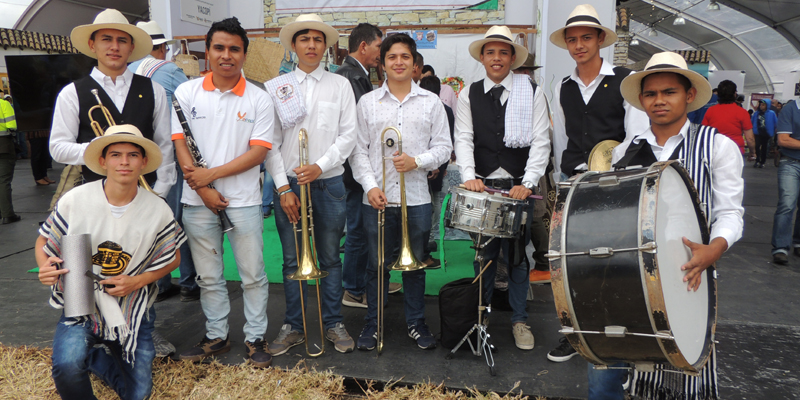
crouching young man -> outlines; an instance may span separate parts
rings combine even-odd
[[[152,364],[155,354],[152,336],[156,314],[152,305],[157,294],[156,281],[176,268],[180,262],[179,247],[185,240],[184,234],[166,203],[156,195],[138,187],[139,176],[157,170],[162,161],[159,146],[142,136],[134,125],[118,125],[109,128],[104,136],[94,139],[83,154],[86,167],[106,178],[77,187],[63,196],[40,229],[35,249],[40,283],[51,287],[50,304],[55,308],[64,308],[64,276],[71,271],[60,267],[64,235],[91,234],[92,270],[104,279],[94,285],[94,312],[90,315],[67,318],[63,313],[57,325],[53,345],[53,380],[62,399],[94,399],[88,372],[93,373],[105,381],[123,399],[144,399],[150,396],[152,388]],[[103,343],[108,350],[94,346]]]

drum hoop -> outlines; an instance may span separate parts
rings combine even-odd
[[[564,201],[557,201],[551,222],[551,235],[550,240],[552,249],[553,240],[558,240],[559,246],[562,251],[561,257],[550,260],[551,278],[551,288],[554,294],[554,301],[558,317],[563,327],[570,326],[577,332],[565,334],[568,340],[575,350],[590,362],[596,364],[608,364],[594,353],[580,332],[581,328],[576,316],[571,297],[567,293],[569,287],[566,258],[566,234],[567,214],[564,210],[569,210],[573,195],[579,187],[580,181],[587,177],[597,174],[597,172],[589,171],[576,177],[566,195],[559,193],[559,198],[564,197]],[[554,266],[557,261],[558,265]]]
[[[658,204],[658,195],[660,187],[660,178],[664,170],[671,167],[677,172],[686,185],[694,206],[703,240],[707,244],[710,236],[708,226],[702,214],[697,194],[692,182],[687,172],[677,160],[653,163],[648,169],[648,174],[642,181],[642,187],[640,197],[639,228],[637,233],[639,244],[643,244],[643,224],[646,220],[650,225],[654,227]],[[682,370],[692,373],[698,372],[706,363],[710,354],[716,327],[716,280],[709,278],[707,282],[709,289],[709,307],[710,340],[696,364],[690,364],[678,347],[674,339],[657,338],[657,342],[667,360],[674,366]],[[670,320],[667,310],[661,280],[658,260],[653,254],[653,274],[648,273],[645,269],[644,253],[640,252],[638,256],[643,288],[647,295],[645,300],[653,332],[658,333],[654,316],[658,314],[663,316],[669,335],[672,335]],[[656,207],[649,209],[643,205],[656,203]],[[656,190],[647,190],[648,185],[656,185]],[[707,274],[709,277],[713,272],[713,265]],[[677,349],[677,351],[671,351],[666,348]]]

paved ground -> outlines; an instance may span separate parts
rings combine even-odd
[[[800,399],[800,345],[800,305],[798,301],[800,282],[800,258],[792,256],[788,267],[771,264],[770,243],[772,219],[777,197],[775,168],[770,165],[762,169],[745,168],[745,236],[719,261],[719,315],[717,332],[722,397],[726,399]],[[536,348],[525,353],[514,348],[507,312],[494,312],[489,330],[499,351],[495,355],[498,376],[491,377],[483,361],[463,350],[451,361],[444,360],[447,350],[440,348],[430,351],[419,350],[406,335],[403,324],[401,295],[392,295],[387,311],[385,350],[379,359],[374,352],[336,353],[328,343],[326,355],[306,362],[348,377],[407,382],[443,382],[450,387],[475,387],[481,390],[510,391],[518,381],[517,391],[555,398],[586,398],[586,363],[578,357],[561,364],[548,362],[544,356],[557,342],[559,335],[550,288],[546,285],[534,287],[534,300],[529,302],[529,322],[536,337]],[[35,275],[25,272],[35,266],[32,249],[39,221],[43,221],[55,186],[36,187],[26,160],[18,163],[13,187],[15,208],[23,218],[21,222],[0,227],[0,342],[7,345],[49,346],[59,313],[47,304],[48,289],[39,284]],[[198,302],[182,303],[175,297],[157,305],[157,328],[182,351],[199,341],[204,333],[204,319]],[[235,347],[221,359],[232,364],[242,362],[244,352],[242,328],[243,323],[241,289],[237,282],[228,284],[232,299],[231,336]],[[270,285],[268,341],[276,336],[282,322],[284,306],[282,285]],[[363,324],[364,311],[344,307],[345,323],[351,335],[357,336]],[[305,350],[299,345],[286,355],[275,358],[274,366],[291,367],[304,358]],[[439,310],[437,298],[427,298],[427,320],[434,334],[439,331]],[[52,179],[58,178],[58,169],[49,173]]]

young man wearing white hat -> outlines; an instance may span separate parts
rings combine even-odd
[[[35,248],[40,283],[51,287],[50,304],[55,308],[65,308],[64,279],[71,270],[62,268],[62,241],[65,235],[91,234],[92,270],[103,279],[95,284],[92,302],[96,312],[82,317],[60,317],[53,341],[52,374],[58,394],[64,399],[94,399],[89,371],[99,377],[123,399],[149,399],[152,387],[152,364],[155,354],[152,336],[156,314],[152,304],[157,294],[156,281],[176,268],[180,262],[179,248],[187,239],[163,200],[138,186],[139,176],[155,170],[162,160],[159,146],[142,136],[138,129],[131,125],[118,125],[108,129],[105,136],[92,140],[85,149],[85,166],[104,178],[76,188],[63,196],[40,229]],[[106,347],[94,347],[102,343]]]
[[[145,57],[152,49],[151,37],[143,30],[128,23],[127,19],[118,10],[106,9],[97,15],[93,23],[74,28],[70,36],[73,44],[80,52],[97,60],[97,65],[88,76],[78,80],[62,89],[56,101],[50,138],[49,149],[54,160],[69,165],[83,165],[83,154],[90,141],[96,136],[91,124],[89,109],[98,104],[91,90],[96,89],[103,104],[117,124],[132,124],[140,130],[143,136],[156,142],[161,150],[163,163],[154,171],[144,176],[155,192],[164,197],[175,182],[172,144],[169,133],[169,112],[164,88],[147,78],[135,75],[127,67],[127,63]],[[101,178],[89,168],[82,168],[84,180],[88,182]],[[110,124],[98,110],[91,115],[105,130]]]
[[[150,78],[166,90],[167,106],[171,114],[173,93],[178,86],[188,80],[182,69],[172,62],[166,60],[167,46],[177,41],[168,39],[155,21],[138,22],[137,26],[149,34],[153,43],[152,51],[144,58],[130,64],[128,68],[136,74]],[[182,301],[188,301],[199,300],[200,290],[196,282],[196,272],[189,248],[186,246],[181,249],[180,281],[180,293]],[[174,213],[176,219],[182,225],[182,208],[181,201],[183,185],[183,174],[181,169],[175,165],[176,181],[166,196],[167,201]],[[159,296],[157,301],[161,301],[176,293],[171,282],[171,277],[167,276],[159,282]]]
[[[492,26],[483,39],[473,42],[469,47],[470,55],[484,65],[487,77],[470,85],[459,96],[456,119],[454,144],[457,163],[466,188],[480,193],[487,187],[509,191],[509,196],[516,199],[527,199],[544,173],[550,153],[549,126],[546,97],[527,75],[510,73],[525,62],[529,53],[525,47],[515,43],[510,30],[504,26]],[[502,245],[509,267],[509,302],[512,308],[512,329],[517,347],[524,350],[534,349],[534,338],[527,324],[526,300],[529,286],[529,266],[524,251],[525,244],[530,241],[529,228],[525,228],[525,234],[518,240],[503,239],[490,241],[483,251],[485,262],[494,261],[483,275],[487,302],[491,301],[498,257]],[[529,222],[533,215],[532,201],[527,212]],[[480,266],[476,261],[474,267],[476,275],[480,272]]]
[[[177,113],[173,113],[172,130],[179,165],[183,170],[185,181],[181,201],[184,205],[183,220],[197,273],[197,282],[201,289],[200,300],[206,319],[206,334],[198,344],[180,354],[180,359],[196,362],[213,355],[230,351],[229,328],[230,301],[224,275],[223,252],[223,237],[227,234],[236,262],[237,270],[242,280],[245,323],[243,327],[246,357],[251,365],[263,368],[270,366],[272,359],[266,348],[268,285],[263,258],[263,220],[261,210],[260,166],[271,146],[273,116],[272,103],[264,92],[244,78],[241,71],[245,62],[249,41],[247,34],[236,17],[213,23],[206,36],[206,49],[211,72],[202,79],[196,79],[179,86],[174,95],[181,108],[200,154],[191,154],[186,142],[185,132]],[[235,227],[226,233],[221,230],[218,210],[224,210]],[[200,157],[206,160],[207,168],[196,167],[193,162]],[[207,187],[213,182],[214,188]]]
[[[340,241],[346,219],[346,191],[342,177],[344,170],[343,164],[352,151],[356,141],[356,108],[355,95],[347,78],[325,71],[321,61],[327,49],[338,41],[339,35],[337,29],[325,24],[317,14],[303,14],[280,30],[280,41],[285,49],[296,53],[299,61],[296,70],[264,83],[275,104],[276,116],[274,138],[275,149],[267,155],[266,168],[274,180],[281,206],[275,209],[276,224],[283,249],[283,269],[286,309],[284,323],[277,337],[268,347],[273,356],[284,354],[288,349],[304,342],[301,299],[307,293],[307,285],[287,278],[298,269],[296,243],[300,240],[293,227],[300,217],[299,185],[308,185],[313,211],[315,248],[321,270],[328,272],[328,276],[321,279],[321,296],[322,316],[327,339],[333,343],[336,350],[343,353],[351,352],[355,345],[342,322],[342,264],[339,253]],[[300,167],[298,134],[301,128],[307,131],[308,158],[307,165]]]
[[[557,46],[567,50],[576,63],[576,67],[571,74],[558,82],[554,90],[553,109],[553,129],[554,177],[556,181],[564,180],[588,169],[588,157],[595,145],[605,140],[623,141],[633,133],[642,131],[649,126],[647,115],[634,107],[622,97],[619,88],[622,81],[632,71],[623,67],[614,67],[600,56],[600,50],[613,45],[618,40],[614,30],[601,25],[596,11],[589,3],[576,7],[570,14],[564,27],[556,30],[550,36],[550,41]],[[565,362],[577,354],[567,340],[562,338],[560,344],[548,353],[548,360],[555,362]]]
[[[349,160],[355,179],[363,186],[362,211],[369,252],[369,266],[367,270],[367,290],[368,310],[365,319],[366,323],[358,339],[358,349],[370,351],[377,346],[377,327],[378,295],[385,299],[389,291],[389,268],[396,260],[395,254],[399,255],[402,235],[401,224],[407,224],[411,249],[418,260],[424,261],[425,249],[430,235],[432,207],[427,175],[449,159],[452,149],[444,106],[436,94],[420,88],[412,79],[416,43],[407,35],[400,34],[387,37],[381,45],[380,58],[388,77],[383,86],[363,96],[358,105],[358,138],[356,147]],[[425,321],[425,269],[402,272],[407,333],[421,349],[436,348],[436,342]],[[397,154],[396,146],[385,151],[395,156],[390,164],[384,158],[385,145],[381,141],[382,131],[389,127],[396,127],[402,136],[402,155]],[[377,223],[379,210],[385,210],[385,232],[384,265],[378,265],[379,227]],[[383,293],[378,293],[378,268],[383,268]],[[404,189],[407,214],[402,215],[399,205]],[[385,136],[396,141],[396,133],[389,131]],[[404,174],[405,188],[400,187],[400,173]]]
[[[633,136],[614,149],[612,162],[616,168],[640,165],[647,166],[658,161],[681,160],[693,181],[710,227],[710,240],[708,244],[694,243],[683,237],[683,243],[691,252],[692,258],[679,268],[687,273],[684,278],[689,290],[697,290],[701,283],[702,272],[717,261],[742,236],[743,226],[743,160],[735,143],[711,127],[689,123],[687,113],[702,107],[711,98],[711,87],[703,76],[688,69],[682,56],[671,52],[657,53],[650,59],[643,71],[628,75],[621,84],[621,93],[630,104],[647,113],[651,126],[639,132],[634,132]],[[716,376],[716,356],[712,350],[711,359],[697,377],[680,374],[678,380],[664,377],[659,366],[654,373],[635,370],[630,392],[638,398],[650,399],[666,389],[680,399],[718,398]],[[623,399],[622,383],[627,374],[625,370],[597,370],[589,366],[589,399]]]

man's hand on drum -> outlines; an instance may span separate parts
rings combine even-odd
[[[475,192],[482,192],[486,189],[484,185],[483,180],[478,178],[479,179],[474,179],[464,182],[464,185],[467,190]]]
[[[527,198],[528,196],[532,195],[532,190],[528,189],[521,185],[513,186],[509,192],[508,196],[514,199],[523,200]]]
[[[693,242],[684,237],[682,237],[683,243],[692,251],[692,258],[685,264],[680,269],[687,272],[682,281],[688,282],[687,290],[692,290],[697,291],[701,283],[702,272],[717,261],[722,255],[728,247],[727,241],[721,237],[714,238],[709,245],[705,245]]]
[[[388,201],[383,191],[377,187],[372,189],[368,193],[368,200],[370,204],[374,209],[379,210],[384,210],[386,205]]]

